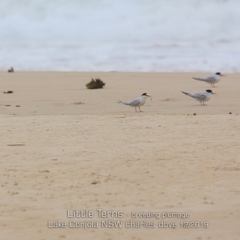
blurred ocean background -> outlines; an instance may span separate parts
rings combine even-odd
[[[130,71],[185,72],[195,71],[206,72],[240,72],[240,0],[1,0],[0,7],[0,70],[5,71],[12,66],[17,71]]]

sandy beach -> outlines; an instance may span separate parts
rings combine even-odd
[[[13,240],[18,239],[52,240],[59,239],[80,240],[99,239],[106,240],[123,239],[143,240],[147,239],[212,240],[239,240],[240,232],[239,224],[240,210],[240,152],[239,148],[240,116],[240,74],[227,74],[214,88],[203,82],[193,80],[192,77],[205,77],[212,73],[173,73],[67,72],[0,72],[0,84],[1,88],[0,101],[0,159],[1,163],[0,206],[0,225],[1,239]],[[192,92],[203,91],[210,88],[217,93],[205,106],[181,93],[181,91]],[[152,96],[141,109],[142,113],[136,113],[134,108],[116,103],[120,100],[131,100],[145,92]],[[85,84],[97,76],[106,83],[105,89],[91,90],[86,89]],[[12,94],[2,93],[11,90]],[[73,217],[74,213],[82,215]]]

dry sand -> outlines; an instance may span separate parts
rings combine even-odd
[[[193,80],[193,76],[208,76],[210,73],[81,73],[27,72],[5,73],[1,72],[0,77],[1,91],[13,90],[13,94],[0,94],[0,139],[1,143],[0,154],[1,167],[0,204],[0,225],[1,239],[29,239],[42,240],[65,239],[110,239],[146,239],[213,240],[239,240],[240,232],[239,220],[240,216],[240,134],[240,74],[228,74],[213,89],[217,94],[204,106],[184,95],[180,91],[196,92],[211,88],[205,83]],[[115,103],[119,100],[130,100],[146,91],[153,96],[153,101],[148,100],[142,108],[143,113],[135,113],[133,108]],[[67,216],[67,209],[94,211],[94,218],[71,218]],[[106,88],[99,90],[87,90],[85,85],[93,77],[99,77],[106,82]],[[161,213],[160,218],[131,218],[131,212],[144,212]],[[100,224],[96,228],[72,228],[68,225],[70,221]],[[102,224],[102,220],[118,220],[123,222],[122,228],[105,228]],[[162,218],[163,212],[174,213],[189,213],[189,218]],[[157,227],[160,221],[178,224],[175,229]],[[97,208],[109,211],[109,218],[99,218]],[[52,228],[54,221],[61,221],[67,224],[66,228]],[[195,223],[195,228],[182,228],[180,222]],[[130,221],[140,222],[140,228],[127,228]],[[144,227],[146,223],[156,225],[153,229]],[[115,218],[115,213],[110,211],[120,211],[120,218]]]

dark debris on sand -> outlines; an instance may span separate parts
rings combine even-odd
[[[100,78],[95,78],[94,80],[92,77],[90,82],[86,84],[86,87],[89,89],[97,89],[102,88],[106,85],[105,84]]]

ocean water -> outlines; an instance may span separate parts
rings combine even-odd
[[[191,71],[210,72],[240,72],[240,0],[234,0],[106,0],[1,0],[0,9],[0,70],[4,71],[13,66],[15,70],[50,71],[147,71],[174,72],[178,71],[187,72]]]

